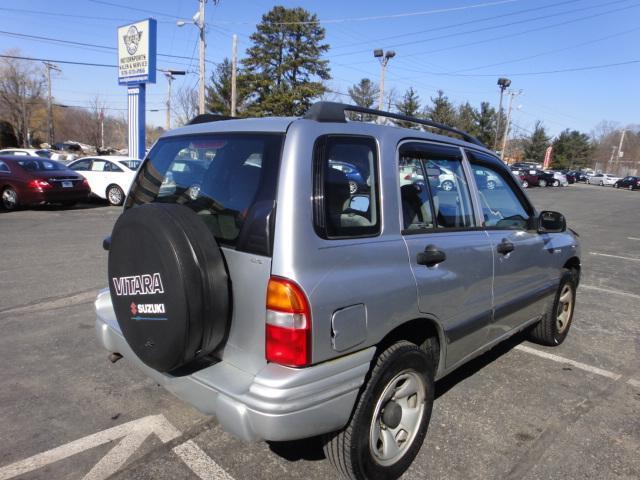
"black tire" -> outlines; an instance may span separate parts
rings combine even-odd
[[[542,179],[540,179],[539,182],[539,186],[542,187],[546,187],[547,185],[547,184],[546,180]]]
[[[560,185],[560,184],[559,180],[554,180],[552,186],[557,187],[561,186]]]
[[[125,197],[123,190],[117,185],[111,185],[107,186],[106,193],[106,198],[110,205],[115,206],[119,206],[123,204]]]
[[[565,340],[571,325],[575,308],[575,303],[577,280],[575,273],[566,269],[563,274],[557,291],[553,301],[549,306],[543,317],[530,331],[530,339],[537,343],[548,346],[556,346],[561,344]],[[567,306],[565,302],[560,301],[567,289],[570,289],[570,294],[571,304]],[[560,308],[567,312],[567,318],[560,325]]]
[[[19,197],[16,191],[11,187],[5,187],[2,191],[1,195],[1,199],[2,205],[4,209],[9,211],[17,209],[20,205],[19,201]]]
[[[77,201],[64,201],[60,204],[64,207],[69,208],[74,207],[77,203]]]
[[[445,180],[441,185],[442,190],[447,191],[453,191],[454,187],[454,183],[453,182],[449,180]]]
[[[617,183],[618,182],[614,183],[613,187],[617,189],[619,188],[619,184]]]
[[[223,255],[214,237],[197,214],[186,206],[173,204],[149,203],[125,211],[118,219],[112,232],[108,263],[111,298],[118,323],[127,342],[140,360],[150,367],[161,372],[173,371],[213,352],[225,339],[230,321],[230,308],[231,289]]]
[[[324,436],[324,449],[325,455],[343,477],[350,479],[378,479],[387,480],[399,478],[411,464],[419,451],[426,435],[433,405],[434,386],[433,382],[434,370],[430,354],[415,344],[405,341],[399,341],[388,348],[379,355],[361,392],[349,422],[344,429]],[[404,414],[403,406],[391,400],[394,396],[381,407],[382,396],[392,385],[396,386],[395,394],[403,388],[403,374],[414,381],[418,388],[416,392],[423,391],[422,401],[418,401],[421,395],[415,393],[415,408],[420,409],[416,426],[409,435],[401,423],[396,423],[394,428],[383,423],[401,422]],[[380,433],[377,449],[383,448],[384,442],[395,436],[393,443],[398,449],[398,458],[393,458],[385,465],[375,455],[371,446],[371,438],[376,437],[376,430]],[[402,446],[397,447],[398,438],[407,438]],[[405,380],[408,390],[415,383],[410,380]],[[413,400],[411,395],[406,401],[407,409]],[[387,432],[387,440],[382,442],[383,432]],[[383,419],[388,414],[389,420]]]
[[[632,191],[634,189],[633,186],[634,185],[629,185],[628,188],[628,190]]]

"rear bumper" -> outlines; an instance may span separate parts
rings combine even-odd
[[[23,196],[24,202],[30,204],[52,203],[80,201],[86,200],[89,198],[90,190],[55,190],[51,191],[49,190],[42,191],[44,192],[32,191],[28,192],[28,194]]]
[[[296,369],[268,363],[257,374],[251,374],[223,361],[186,376],[176,377],[150,369],[137,358],[120,332],[111,303],[108,290],[103,290],[96,300],[96,327],[98,338],[108,351],[120,353],[153,379],[175,395],[204,413],[215,416],[224,429],[244,440],[261,440],[284,441],[305,438],[338,430],[347,423],[361,386],[369,369],[376,348],[371,348],[327,362],[306,368]]]

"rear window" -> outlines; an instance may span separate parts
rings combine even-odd
[[[46,171],[63,170],[67,167],[57,162],[49,160],[35,160],[31,158],[23,160],[18,160],[17,163],[24,169],[28,171]]]
[[[51,158],[52,155],[51,152],[50,152],[46,150],[37,150],[35,153],[39,156],[45,158]]]
[[[270,215],[274,205],[277,176],[284,135],[278,134],[247,134],[216,134],[165,138],[158,141],[141,167],[128,197],[126,207],[152,202],[174,203],[185,205],[197,213],[220,243],[237,247],[244,250],[267,254],[270,250],[267,233]]]

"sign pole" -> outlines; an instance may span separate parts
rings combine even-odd
[[[128,153],[131,158],[143,159],[146,153],[145,110],[146,85],[144,83],[128,86],[128,124],[129,128],[128,143]]]

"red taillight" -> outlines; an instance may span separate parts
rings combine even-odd
[[[44,189],[51,188],[51,184],[48,182],[44,180],[38,179],[33,179],[28,183],[28,187],[32,189],[40,190],[40,191]]]
[[[86,178],[83,178],[81,182],[82,186],[89,188],[89,184]]]
[[[306,296],[298,285],[287,279],[276,277],[271,277],[268,284],[266,306],[266,357],[267,361],[289,366],[298,367],[309,365],[311,359],[311,318],[309,305]]]
[[[407,174],[404,178],[404,180],[411,180],[412,177],[411,174]]]

